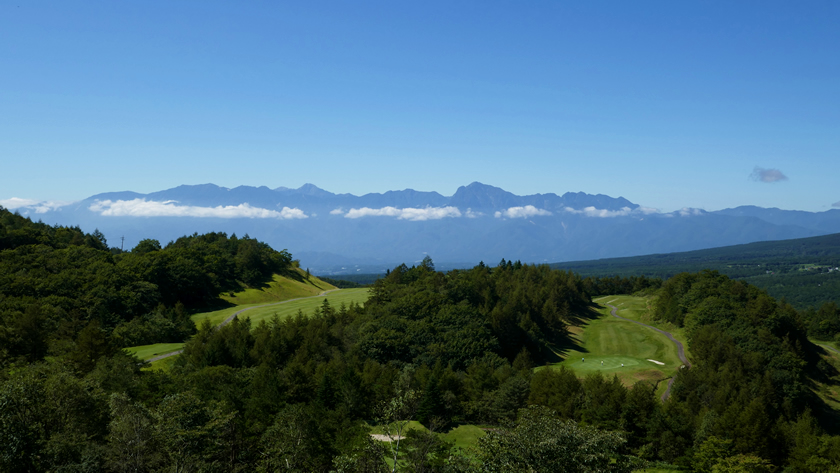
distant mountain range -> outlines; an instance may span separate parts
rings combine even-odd
[[[362,195],[334,194],[309,183],[297,189],[242,186],[230,189],[211,184],[182,186],[153,193],[115,192],[99,194],[79,202],[59,207],[41,203],[18,207],[18,211],[49,223],[79,226],[87,232],[99,228],[109,240],[109,245],[129,249],[142,239],[153,238],[165,243],[186,234],[220,231],[255,237],[279,249],[285,248],[316,274],[335,274],[352,271],[374,272],[404,262],[409,265],[429,254],[439,266],[475,265],[479,260],[493,265],[503,258],[537,263],[582,260],[684,251],[760,241],[790,239],[840,232],[840,208],[817,213],[746,206],[713,212],[692,208],[666,214],[635,204],[622,197],[579,193],[519,195],[476,182],[459,188],[452,196],[409,189]]]

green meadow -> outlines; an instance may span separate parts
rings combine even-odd
[[[484,429],[476,425],[470,424],[463,424],[454,427],[447,432],[437,432],[438,437],[460,449],[469,449],[477,446],[479,438],[487,434]],[[405,428],[404,434],[410,430],[417,430],[428,431],[427,427],[416,421],[410,421]],[[381,426],[375,426],[371,428],[371,434],[379,435],[383,434],[383,430]]]
[[[163,355],[169,353],[179,350],[183,347],[184,343],[160,343],[157,344],[138,346],[126,348],[125,350],[136,357],[141,360],[146,360],[159,355]]]
[[[664,335],[635,323],[618,319],[610,315],[606,302],[616,306],[618,315],[633,320],[643,319],[647,311],[647,299],[641,297],[619,296],[608,296],[597,299],[599,317],[587,321],[580,326],[570,328],[575,344],[564,352],[564,361],[547,366],[554,367],[564,366],[577,372],[581,377],[597,371],[608,377],[617,376],[623,384],[629,386],[640,380],[656,383],[672,376],[681,365],[675,344]],[[685,343],[680,334],[672,333],[679,340]],[[664,390],[665,383],[660,383],[660,389]]]
[[[331,306],[338,308],[343,303],[348,306],[351,302],[362,304],[367,300],[369,290],[365,288],[335,290],[323,295],[317,295],[268,303],[243,305],[210,312],[196,314],[191,317],[198,327],[207,319],[212,325],[218,325],[230,316],[239,311],[245,309],[246,311],[240,314],[240,318],[249,317],[254,326],[262,320],[273,318],[275,314],[282,318],[297,314],[299,310],[308,315],[313,312],[315,308],[321,306],[324,300],[328,300]]]
[[[295,269],[298,276],[292,278],[275,274],[270,282],[259,287],[253,288],[244,288],[239,292],[221,294],[220,298],[227,302],[238,306],[268,303],[303,297],[313,296],[337,288],[313,276],[307,279],[303,270]]]
[[[368,296],[368,288],[348,289],[340,290],[314,276],[307,279],[304,271],[296,268],[299,278],[284,277],[275,274],[271,281],[256,288],[244,288],[237,292],[223,294],[221,298],[234,306],[219,310],[194,314],[191,318],[198,327],[206,320],[212,325],[218,325],[232,315],[242,310],[240,317],[249,317],[254,325],[277,314],[281,319],[296,314],[299,310],[308,315],[326,299],[337,309],[342,303],[347,305],[351,303],[364,304]],[[131,347],[124,349],[141,360],[146,360],[182,349],[185,343],[160,343],[148,345]],[[174,358],[170,357],[153,363],[152,368],[165,368]]]
[[[259,321],[272,318],[275,314],[282,319],[295,314],[300,310],[307,315],[311,314],[315,308],[320,307],[325,299],[334,307],[338,308],[343,303],[348,306],[351,302],[362,304],[368,299],[368,288],[336,290],[327,294],[276,302],[268,304],[253,304],[228,308],[217,311],[196,314],[191,317],[198,327],[207,319],[212,325],[217,325],[238,311],[246,309],[239,317],[250,317],[254,327]],[[141,360],[147,360],[156,356],[179,350],[183,347],[184,343],[162,343],[156,344],[126,348],[127,351],[135,355]]]

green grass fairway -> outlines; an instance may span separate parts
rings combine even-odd
[[[836,375],[826,380],[814,380],[813,391],[821,398],[837,413],[838,420],[840,420],[840,375]],[[822,356],[823,360],[836,368],[834,369],[840,370],[840,353],[829,350],[825,350],[825,354]],[[813,343],[833,347],[839,345],[835,342],[826,342],[810,339]]]
[[[691,356],[687,342],[684,329],[668,322],[654,321],[652,317],[652,309],[649,307],[650,303],[650,299],[644,297],[622,296],[606,296],[597,298],[593,301],[605,307],[605,303],[610,303],[618,308],[617,314],[622,317],[647,324],[670,333],[683,344],[686,357],[691,361]]]
[[[456,447],[463,449],[469,448],[477,446],[478,438],[482,437],[487,434],[482,428],[475,425],[465,424],[453,428],[449,431],[445,433],[438,433],[437,435],[444,440],[451,443]],[[412,430],[418,430],[427,431],[428,429],[420,423],[416,421],[410,421],[406,427],[405,431]],[[371,434],[383,434],[383,430],[381,426],[373,426],[370,431]]]
[[[464,424],[456,427],[444,434],[442,434],[442,438],[446,441],[454,444],[455,447],[463,449],[470,448],[477,446],[479,438],[487,434],[483,429],[475,425]]]
[[[254,308],[240,314],[241,318],[249,317],[254,327],[260,320],[269,319],[276,313],[281,319],[296,314],[301,309],[305,315],[310,315],[314,309],[322,304],[325,298],[334,308],[338,308],[342,302],[348,306],[352,301],[362,305],[367,299],[369,288],[363,288],[338,290],[322,296],[312,296],[302,299],[276,303],[262,307],[256,307],[263,304],[252,304],[228,308],[217,311],[196,314],[191,317],[196,326],[200,326],[204,320],[209,320],[212,325],[218,325],[231,315],[240,310],[250,307]]]
[[[824,341],[818,340],[811,338],[808,340],[815,344],[827,346],[834,349],[835,350],[840,351],[840,343],[833,341]]]
[[[268,303],[297,298],[317,295],[324,291],[335,289],[335,287],[313,276],[309,280],[305,280],[305,271],[296,269],[303,280],[300,281],[275,274],[271,282],[261,288],[247,288],[232,295],[222,293],[221,299],[236,305],[251,305]]]
[[[640,380],[645,380],[655,383],[671,376],[682,364],[678,358],[676,346],[665,336],[650,329],[631,322],[618,319],[609,315],[609,308],[602,304],[609,302],[618,307],[618,315],[629,318],[638,317],[646,308],[646,299],[622,296],[614,296],[597,299],[602,306],[599,311],[602,315],[580,327],[572,327],[571,330],[579,348],[567,350],[565,360],[552,366],[564,366],[574,370],[581,376],[600,370],[605,376],[617,375],[622,383],[629,386]],[[665,364],[661,365],[648,360],[655,360]]]
[[[131,347],[124,349],[128,352],[134,355],[141,360],[146,360],[156,356],[173,352],[183,348],[184,343],[160,343],[158,344]]]
[[[153,370],[169,371],[173,364],[177,358],[177,356],[171,356],[151,363],[144,369]]]

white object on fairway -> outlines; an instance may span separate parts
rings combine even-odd
[[[649,361],[659,365],[664,365],[665,363],[656,360],[650,359],[646,360]]]

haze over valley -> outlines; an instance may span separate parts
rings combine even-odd
[[[665,213],[619,197],[573,192],[518,196],[501,188],[475,182],[458,188],[452,196],[408,189],[361,195],[335,194],[309,183],[297,189],[241,186],[229,189],[211,184],[178,187],[146,194],[127,191],[96,194],[79,202],[51,208],[46,202],[30,202],[14,210],[51,224],[78,225],[88,231],[99,229],[113,246],[131,249],[141,240],[149,238],[166,242],[194,232],[221,231],[258,238],[277,248],[287,248],[315,273],[382,272],[402,262],[413,263],[430,254],[443,267],[467,267],[482,262],[497,262],[503,258],[532,263],[547,263],[694,250],[761,241],[799,238],[840,232],[840,208],[821,212],[786,211],[748,206],[711,212],[689,208]]]

